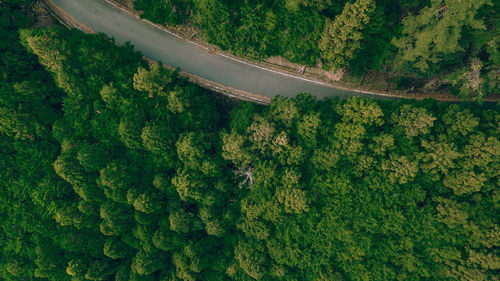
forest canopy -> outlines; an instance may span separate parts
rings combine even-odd
[[[144,17],[162,24],[191,24],[201,29],[207,41],[237,55],[257,59],[279,55],[295,63],[332,69],[346,69],[353,77],[369,77],[369,73],[380,72],[391,78],[385,83],[393,84],[395,88],[408,90],[417,88],[424,92],[435,91],[445,88],[464,99],[484,99],[487,95],[500,93],[500,58],[499,54],[500,30],[498,26],[500,11],[499,1],[483,0],[425,0],[405,1],[383,0],[275,0],[271,1],[223,0],[133,0],[134,7]]]
[[[29,21],[21,12],[21,1],[1,3],[0,20],[0,64],[0,280],[28,280],[80,281],[87,280],[146,281],[243,280],[498,280],[500,267],[499,184],[500,158],[500,109],[494,105],[489,108],[467,103],[453,104],[432,101],[378,101],[358,98],[317,100],[309,94],[302,94],[293,99],[277,97],[266,107],[243,101],[229,110],[214,99],[212,94],[179,76],[177,71],[148,63],[128,44],[120,47],[103,34],[91,35],[61,28],[29,29]],[[289,8],[315,7],[329,14],[328,1],[290,1]]]

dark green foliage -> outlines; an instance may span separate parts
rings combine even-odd
[[[128,46],[118,47],[103,35],[86,35],[77,31],[60,29],[22,30],[21,41],[36,57],[26,51],[13,34],[26,25],[23,18],[12,24],[16,4],[2,6],[2,26],[14,44],[0,45],[14,57],[0,56],[3,68],[0,92],[0,280],[148,280],[329,280],[496,280],[499,268],[498,172],[500,165],[499,108],[482,109],[476,106],[406,101],[377,102],[370,99],[320,100],[303,93],[293,99],[277,97],[266,107],[242,102],[229,113],[229,120],[224,120],[209,96],[203,90],[156,64],[148,65]],[[333,1],[286,1],[286,8],[295,13],[315,7],[323,14],[340,13]],[[259,16],[245,21],[272,19],[275,6],[252,2]],[[252,41],[253,31],[243,35]],[[255,23],[254,28],[267,28],[261,23]],[[205,1],[208,10],[215,2]]]
[[[178,19],[172,18],[168,15],[173,14],[184,19],[189,16],[193,23],[202,29],[208,42],[215,44],[225,50],[230,50],[236,54],[258,58],[281,55],[293,62],[311,65],[315,65],[320,56],[320,52],[317,43],[321,35],[325,18],[321,13],[327,6],[320,3],[303,3],[289,4],[284,1],[235,1],[213,0],[175,1],[185,3],[181,5],[175,4],[171,1],[149,0],[134,0],[134,8],[143,12],[143,16],[156,22],[163,23],[167,22],[175,24],[181,23]],[[177,6],[176,11],[172,13],[170,7]],[[190,15],[185,13],[186,7],[191,10]]]
[[[215,44],[225,50],[230,49],[232,46],[233,35],[235,27],[232,26],[231,14],[228,7],[224,2],[216,0],[202,0],[194,2],[197,4],[196,5],[192,15],[193,21],[205,31],[205,35],[208,42]]]
[[[168,0],[164,1],[150,0],[137,0],[133,3],[135,9],[143,11],[143,16],[152,20],[156,22],[164,23],[168,22],[169,23],[177,24],[181,23],[188,18],[190,11],[191,4],[191,0]]]

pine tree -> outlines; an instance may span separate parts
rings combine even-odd
[[[462,35],[463,27],[468,26],[473,29],[486,29],[482,20],[475,17],[481,7],[486,4],[491,4],[490,0],[466,0],[462,1],[448,0],[432,0],[430,6],[421,9],[418,15],[410,15],[403,19],[403,36],[393,40],[393,44],[399,49],[399,59],[395,60],[404,63],[408,63],[414,68],[422,72],[428,72],[432,65],[437,64],[443,61],[445,57],[463,50],[459,43]]]
[[[334,21],[327,19],[319,45],[322,52],[321,56],[328,62],[339,68],[347,66],[351,60],[355,57],[356,51],[360,48],[363,37],[363,30],[370,20],[370,17],[375,8],[375,1],[371,0],[358,0],[353,4],[347,3],[344,8],[341,14],[337,16]]]

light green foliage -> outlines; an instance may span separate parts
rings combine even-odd
[[[466,171],[468,172],[454,173],[445,177],[442,183],[449,188],[457,195],[470,194],[475,192],[479,192],[484,185],[485,180],[486,182],[486,178],[483,173],[478,175],[473,171]]]
[[[409,159],[405,156],[391,155],[389,160],[383,161],[382,169],[388,171],[388,179],[393,183],[397,183],[402,184],[407,183],[413,180],[417,174],[418,170],[418,163]]]
[[[279,203],[284,205],[284,210],[289,213],[295,213],[299,214],[303,212],[308,210],[307,201],[307,197],[305,192],[299,189],[295,188],[284,188],[277,191],[277,195]]]
[[[403,129],[407,137],[411,138],[417,136],[421,134],[428,134],[433,125],[436,118],[429,114],[426,109],[422,108],[414,107],[410,105],[405,105],[400,108],[398,115],[395,111],[392,115],[392,121],[398,125],[398,127]]]
[[[300,187],[299,183],[300,177],[297,173],[292,170],[288,169],[284,173],[281,180],[281,186],[278,187],[276,191],[276,195],[278,202],[284,206],[285,212],[290,213],[294,213],[299,214],[303,212],[307,212],[309,208],[307,201],[307,194]]]
[[[201,200],[201,190],[206,187],[206,183],[201,181],[199,175],[194,172],[187,169],[181,169],[175,177],[172,178],[172,183],[176,188],[178,195],[182,199],[180,200],[188,201],[192,200],[199,201]]]
[[[77,208],[76,206],[65,206],[60,209],[56,211],[54,218],[56,222],[63,226],[67,226],[71,225],[79,229],[83,226],[82,225],[84,218]]]
[[[393,147],[394,149],[394,141],[395,141],[393,136],[388,134],[380,134],[382,135],[374,136],[373,139],[374,143],[370,146],[374,153],[381,156],[385,155],[387,151],[390,151]]]
[[[182,92],[176,91],[171,91],[168,95],[168,106],[170,110],[174,113],[180,113],[184,112],[189,105],[190,101],[189,100]]]
[[[275,134],[275,125],[262,117],[257,115],[254,121],[248,129],[250,139],[254,144],[258,148],[263,151],[267,149]]]
[[[466,26],[475,29],[486,29],[484,22],[476,17],[480,8],[486,4],[491,4],[490,0],[466,0],[462,1],[446,0],[431,0],[429,6],[425,7],[419,11],[418,15],[411,14],[404,18],[402,22],[403,26],[402,37],[393,40],[393,44],[399,48],[399,57],[400,62],[407,62],[411,63],[413,67],[423,72],[429,71],[430,65],[441,63],[443,59],[447,56],[464,50],[460,46],[459,41]]]
[[[269,238],[270,234],[269,228],[263,221],[259,220],[246,220],[237,226],[245,233],[254,237],[259,240],[264,240],[268,238]]]
[[[355,97],[354,96],[336,110],[342,117],[342,122],[349,122],[371,126],[379,126],[383,124],[383,113],[380,107],[372,100],[363,99]]]
[[[290,128],[295,122],[299,115],[298,109],[296,105],[294,100],[278,97],[272,102],[270,106],[270,110],[272,111],[272,115],[276,121],[282,123],[286,128]]]
[[[177,154],[179,158],[186,166],[194,169],[199,168],[200,164],[203,162],[205,154],[204,141],[201,136],[197,135],[192,132],[182,134],[176,144],[177,150]]]
[[[222,155],[224,159],[232,161],[238,165],[244,165],[248,164],[251,160],[251,155],[244,147],[245,140],[244,137],[234,132],[229,134],[227,133],[223,133],[222,140],[223,140]]]
[[[22,118],[17,118],[16,113],[12,111],[8,112],[6,108],[0,108],[0,129],[2,133],[6,135],[11,136],[17,139],[26,139],[30,137],[28,136],[33,134],[32,130],[28,126],[25,120],[21,119]]]
[[[360,46],[363,38],[363,30],[370,20],[371,14],[375,8],[375,2],[372,0],[356,0],[353,4],[347,3],[340,15],[336,16],[334,20],[326,20],[325,27],[319,45],[322,52],[321,57],[325,59],[327,63],[331,63],[336,67],[344,67],[348,65],[350,61],[355,57],[355,53]]]
[[[226,231],[225,230],[225,225],[222,225],[219,221],[215,220],[213,220],[205,222],[205,230],[208,235],[210,235],[222,238]]]
[[[362,139],[365,135],[366,131],[365,127],[360,124],[348,123],[337,123],[335,126],[335,130],[334,135],[337,141],[334,143],[334,147],[339,150],[337,153],[347,155],[353,155],[357,154],[361,150],[363,146]]]
[[[449,135],[457,134],[458,135],[465,136],[474,130],[479,124],[479,118],[474,116],[469,110],[462,110],[456,105],[451,105],[443,116],[443,121],[446,125]]]
[[[135,75],[134,73],[134,80],[133,85],[136,90],[145,92],[149,93],[149,97],[152,98],[158,96],[166,95],[165,87],[171,82],[172,78],[168,70],[164,68],[157,63],[153,63],[149,65],[150,70],[140,67]]]
[[[298,280],[339,278],[377,280],[396,279],[400,272],[417,279],[424,279],[434,275],[444,279],[451,266],[442,266],[439,270],[434,267],[435,261],[423,259],[416,253],[420,243],[408,237],[416,233],[438,250],[444,244],[462,251],[465,244],[452,246],[447,241],[455,210],[446,210],[455,203],[444,206],[430,194],[438,191],[446,194],[446,199],[453,203],[455,196],[483,196],[497,183],[494,178],[485,174],[490,168],[482,165],[481,172],[466,171],[470,161],[463,160],[467,150],[475,150],[466,142],[471,141],[478,145],[487,139],[471,136],[485,120],[459,105],[445,106],[441,113],[426,105],[380,103],[353,98],[345,101],[328,101],[320,111],[302,114],[300,103],[295,103],[300,116],[289,123],[279,115],[284,103],[279,101],[255,115],[254,122],[247,122],[248,129],[224,134],[226,158],[239,166],[240,159],[229,153],[229,139],[233,144],[232,152],[252,153],[248,165],[255,167],[252,172],[255,184],[248,186],[248,193],[241,202],[242,220],[237,226],[247,237],[235,249],[237,263],[246,274],[256,279],[278,274],[292,280],[296,277],[287,270],[281,271],[277,267],[308,268],[309,273],[302,272]],[[299,146],[308,157],[303,162],[291,163],[281,161],[282,155],[287,155],[287,149],[308,132],[313,131],[314,126],[302,127],[302,118],[319,123],[315,136],[315,144],[308,143]],[[377,251],[380,241],[369,233],[399,233],[397,240],[404,246]],[[332,251],[341,268],[338,272],[319,268],[331,268],[328,251]],[[389,265],[380,255],[402,259],[395,265]],[[341,227],[347,220],[363,231],[353,232],[351,227]],[[453,227],[461,229],[456,238],[469,235],[463,225]],[[260,245],[266,240],[266,247],[250,251],[249,245]],[[486,161],[493,161],[492,150],[485,154]],[[367,264],[366,258],[373,258],[379,266]],[[439,241],[435,240],[436,231],[443,231]],[[459,259],[449,257],[444,259],[454,263]],[[467,266],[465,271],[474,271],[476,266]],[[314,259],[314,270],[306,261]],[[443,213],[443,218],[433,215],[435,211]],[[430,199],[438,208],[425,204]],[[482,276],[493,273],[480,269]],[[414,213],[423,216],[416,220]],[[495,145],[492,138],[488,146]],[[433,135],[434,130],[443,135]],[[471,125],[467,125],[467,120],[472,120]],[[458,138],[462,141],[451,142]]]
[[[431,174],[435,174],[439,173],[445,175],[447,174],[449,169],[455,168],[457,160],[461,157],[461,154],[457,152],[455,146],[452,144],[444,142],[439,143],[435,142],[428,142],[424,140],[422,143],[422,147],[427,151],[423,154],[422,161],[422,169],[427,172]]]
[[[84,261],[80,260],[70,260],[66,269],[66,273],[74,277],[82,277],[85,273],[87,269],[87,265],[82,262]]]
[[[309,114],[303,116],[301,121],[297,125],[297,132],[298,136],[302,139],[305,145],[313,145],[313,146],[317,144],[317,140],[316,138],[319,127],[321,123],[321,118],[320,120],[319,114]]]
[[[59,74],[58,80],[62,80],[63,78],[62,74],[60,74],[63,69],[62,68],[61,62],[68,58],[61,52],[57,51],[56,45],[60,45],[64,44],[59,39],[51,40],[43,40],[43,38],[35,36],[30,36],[22,32],[22,36],[26,36],[26,40],[30,48],[36,51],[38,55],[41,62],[49,69],[54,72]],[[58,82],[64,82],[60,81]]]
[[[104,102],[105,102],[107,107],[111,108],[115,108],[118,104],[120,97],[118,93],[118,90],[111,84],[109,85],[104,85],[100,92],[101,97]]]

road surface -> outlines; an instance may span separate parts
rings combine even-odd
[[[274,72],[240,61],[235,60],[220,54],[210,54],[204,49],[166,32],[121,10],[102,0],[52,0],[56,5],[80,22],[85,24],[97,32],[102,32],[115,39],[116,43],[123,43],[129,41],[134,45],[136,50],[148,57],[174,67],[178,67],[184,71],[226,86],[256,94],[272,97],[277,95],[291,97],[304,92],[308,92],[320,98],[325,97],[355,95],[365,97],[372,97],[384,99],[388,97],[335,88],[320,84],[303,80],[299,78]]]

